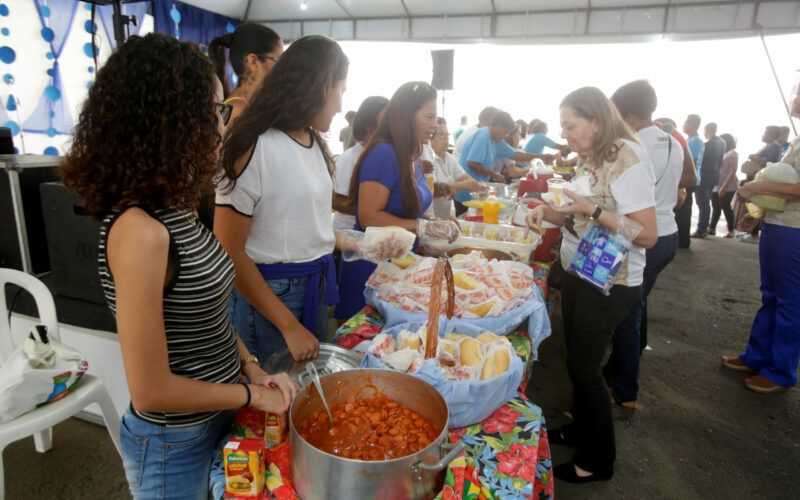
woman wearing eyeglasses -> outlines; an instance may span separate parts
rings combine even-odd
[[[232,32],[215,38],[210,42],[208,50],[209,55],[215,63],[217,75],[223,83],[225,98],[224,103],[232,105],[230,121],[239,116],[248,104],[254,93],[259,87],[268,73],[274,66],[283,52],[283,44],[279,35],[271,29],[261,24],[247,22],[240,25]],[[236,87],[231,90],[227,75],[226,68],[229,61],[238,79]]]
[[[120,434],[123,463],[132,496],[137,499],[164,498],[207,498],[210,466],[218,439],[226,432],[233,409],[249,405],[261,410],[280,413],[286,411],[298,387],[284,374],[266,375],[234,332],[225,309],[235,275],[232,262],[213,235],[193,215],[201,188],[213,189],[223,125],[219,115],[223,89],[208,58],[195,46],[155,32],[144,37],[133,36],[116,51],[99,71],[81,112],[72,146],[62,165],[62,181],[83,196],[85,212],[101,220],[98,259],[100,281],[116,322],[131,402],[122,419]],[[242,374],[250,381],[243,385]]]

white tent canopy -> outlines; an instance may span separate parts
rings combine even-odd
[[[363,40],[441,42],[451,43],[484,41],[535,44],[640,41],[662,37],[673,40],[725,38],[751,36],[759,30],[765,34],[800,32],[800,1],[771,0],[445,0],[227,0],[184,0],[189,4],[235,18],[267,24],[288,40],[311,34],[321,34],[341,40]]]

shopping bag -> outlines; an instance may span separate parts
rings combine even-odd
[[[78,351],[54,339],[48,339],[46,326],[38,325],[33,328],[23,344],[12,352],[0,368],[0,423],[11,420],[44,404],[60,399],[68,394],[88,368],[88,363]]]
[[[584,280],[605,295],[609,295],[617,274],[627,256],[635,238],[643,227],[631,219],[623,216],[618,218],[619,230],[613,231],[598,223],[591,225],[580,241],[572,261],[567,269],[568,272]]]

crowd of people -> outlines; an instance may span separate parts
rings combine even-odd
[[[460,232],[455,216],[464,210],[462,203],[486,181],[504,182],[526,174],[530,160],[575,164],[575,178],[586,178],[592,188],[590,197],[567,191],[571,205],[541,204],[527,216],[527,225],[536,229],[545,221],[562,227],[561,266],[571,262],[583,237],[594,224],[614,231],[634,223],[639,229],[607,296],[572,274],[563,275],[561,302],[569,374],[574,387],[571,425],[549,431],[550,443],[576,446],[574,461],[554,468],[559,479],[581,483],[612,478],[615,455],[612,404],[636,410],[640,353],[646,344],[646,299],[660,275],[683,245],[694,192],[700,210],[699,236],[711,233],[722,211],[731,223],[731,199],[736,189],[744,200],[765,192],[791,199],[783,213],[766,212],[761,235],[762,292],[765,296],[744,355],[722,360],[730,369],[758,371],[747,386],[765,393],[794,386],[800,344],[800,302],[796,286],[800,281],[800,186],[755,182],[738,187],[735,139],[707,123],[705,144],[697,135],[701,119],[691,114],[684,125],[685,141],[671,119],[652,119],[657,103],[655,90],[644,80],[623,85],[609,98],[596,88],[586,86],[568,94],[560,104],[562,144],[547,137],[548,125],[539,119],[527,123],[491,106],[480,112],[478,125],[456,129],[454,153],[450,153],[447,123],[437,115],[437,90],[426,82],[404,82],[391,97],[366,97],[339,137],[345,152],[334,160],[323,138],[341,107],[350,61],[336,42],[320,35],[297,38],[285,52],[279,35],[263,25],[245,23],[209,44],[210,60],[195,46],[158,33],[129,39],[100,70],[79,118],[74,143],[62,166],[63,180],[84,198],[86,213],[102,221],[98,269],[109,306],[115,314],[132,404],[122,419],[122,454],[127,478],[134,497],[204,497],[213,447],[236,407],[249,406],[276,413],[286,410],[298,387],[284,374],[266,375],[260,363],[285,348],[296,361],[314,358],[327,337],[328,308],[335,305],[335,318],[347,319],[364,306],[364,284],[376,265],[365,259],[336,261],[336,252],[360,252],[359,241],[349,233],[377,226],[400,226],[421,237],[454,240]],[[768,127],[765,148],[748,159],[763,165],[779,154],[781,135]],[[800,145],[794,140],[783,159],[800,171]],[[223,70],[229,61],[239,79],[232,89]],[[194,215],[213,195],[214,202],[203,222]],[[610,360],[603,364],[608,345],[613,346]],[[800,97],[792,110],[800,117]]]

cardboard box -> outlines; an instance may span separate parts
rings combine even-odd
[[[286,419],[288,415],[280,415],[272,413],[266,413],[264,438],[267,447],[275,446],[281,443],[285,438],[287,431]]]
[[[224,464],[226,479],[226,491],[233,496],[250,497],[256,497],[262,492],[265,486],[265,450],[266,444],[264,440],[256,439],[239,439],[233,438],[225,446],[223,452]]]

